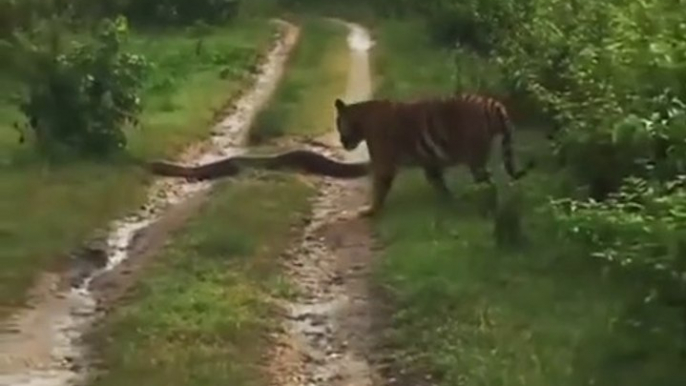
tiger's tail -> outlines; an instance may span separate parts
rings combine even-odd
[[[498,105],[496,109],[496,113],[500,121],[502,137],[501,144],[503,163],[505,169],[508,175],[514,180],[518,180],[527,174],[530,169],[534,166],[534,162],[530,161],[524,169],[516,170],[513,152],[513,138],[514,126],[507,113],[502,105]]]

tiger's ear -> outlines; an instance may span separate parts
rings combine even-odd
[[[345,108],[346,106],[346,105],[341,99],[337,98],[336,98],[335,102],[335,106],[337,110],[341,110]]]

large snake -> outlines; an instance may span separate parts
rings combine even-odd
[[[310,174],[340,178],[357,178],[369,174],[369,162],[347,163],[338,161],[309,150],[291,150],[280,153],[269,155],[242,155],[230,157],[214,162],[197,166],[185,166],[163,161],[148,162],[147,167],[153,174],[171,177],[183,177],[188,179],[203,180],[237,175],[245,168],[255,168],[269,170],[276,170],[293,169]]]

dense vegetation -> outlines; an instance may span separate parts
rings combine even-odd
[[[686,249],[683,241],[685,221],[683,179],[686,168],[686,54],[684,1],[651,0],[640,2],[625,0],[598,2],[543,0],[506,1],[492,0],[454,0],[402,1],[377,0],[369,2],[379,18],[421,19],[427,28],[414,33],[426,33],[435,44],[461,58],[453,63],[452,90],[463,91],[470,88],[498,95],[508,100],[525,99],[531,115],[542,115],[548,123],[544,129],[554,136],[552,144],[556,163],[568,178],[555,193],[551,212],[562,239],[587,248],[588,255],[602,258],[626,269],[636,269],[664,284],[653,289],[662,295],[646,297],[652,301],[661,298],[677,300],[686,308]],[[495,70],[476,70],[464,58],[479,55],[491,63]],[[317,2],[308,0],[282,0],[290,6],[315,7]],[[408,96],[401,89],[389,94]],[[466,71],[472,78],[463,83]],[[444,63],[452,60],[447,54]]]
[[[582,384],[611,385],[678,385],[685,375],[682,355],[683,307],[653,296],[655,283],[650,270],[631,269],[593,257],[589,245],[564,237],[565,225],[551,213],[550,197],[565,197],[571,178],[556,166],[549,142],[538,128],[519,122],[516,137],[517,153],[521,159],[537,158],[541,166],[519,183],[508,186],[496,152],[491,165],[501,198],[501,209],[514,209],[520,219],[525,238],[520,246],[497,245],[494,219],[479,212],[485,195],[464,169],[450,172],[449,185],[456,195],[456,207],[438,206],[420,170],[408,172],[399,178],[388,201],[388,213],[376,225],[386,247],[378,271],[378,278],[394,299],[389,341],[397,358],[410,368],[428,370],[444,385],[578,385]],[[450,92],[456,83],[470,89],[491,90],[498,64],[464,51],[444,51],[430,42],[420,23],[409,21],[384,21],[376,31],[377,47],[375,54],[378,95],[401,97],[412,96],[422,92]],[[460,74],[449,70],[454,64],[460,67]],[[607,213],[593,213],[607,221]]]
[[[237,16],[239,12],[240,0],[130,0],[112,1],[70,0],[1,0],[0,5],[0,37],[7,37],[19,29],[31,29],[48,17],[53,16],[57,13],[62,15],[67,14],[74,22],[83,23],[88,23],[106,18],[111,18],[122,15],[142,26],[169,26],[190,25],[198,22],[215,24],[225,22]]]
[[[196,23],[186,26],[159,26],[154,20],[133,22],[115,15],[109,18],[74,12],[63,6],[68,2],[0,0],[0,87],[3,91],[0,101],[0,247],[0,312],[21,301],[38,273],[50,268],[59,268],[68,256],[67,252],[114,218],[141,204],[150,178],[128,159],[174,156],[188,144],[207,137],[216,114],[248,84],[264,52],[273,39],[274,29],[264,17],[252,17],[254,4],[222,23]]]
[[[562,169],[569,172],[575,189],[561,192],[567,197],[554,201],[552,213],[560,230],[560,236],[587,249],[588,253],[628,270],[638,270],[655,282],[654,293],[646,294],[646,302],[655,301],[677,302],[686,308],[686,254],[684,232],[686,216],[682,178],[686,170],[686,90],[683,85],[686,78],[686,49],[683,1],[626,1],[596,2],[537,0],[511,2],[474,0],[458,2],[436,1],[426,10],[429,21],[454,15],[447,25],[457,25],[456,21],[467,19],[474,28],[454,31],[436,30],[438,35],[484,51],[500,65],[505,80],[513,91],[529,96],[549,116],[556,128],[555,150]]]
[[[470,315],[453,303],[465,301],[464,294],[498,293],[507,287],[506,304],[528,299],[551,311],[543,326],[560,329],[565,319],[574,321],[572,298],[587,303],[588,323],[577,323],[575,334],[588,342],[568,341],[570,346],[595,351],[594,356],[577,352],[566,370],[560,365],[558,376],[509,373],[497,383],[518,384],[514,378],[521,375],[523,384],[551,384],[571,381],[563,372],[578,376],[572,383],[593,381],[597,384],[674,384],[681,375],[671,372],[682,365],[686,339],[686,192],[684,185],[686,118],[686,45],[684,41],[684,1],[626,1],[594,2],[543,0],[507,1],[475,0],[453,1],[446,0],[373,2],[382,18],[419,19],[424,28],[400,23],[397,27],[378,31],[382,42],[378,60],[383,62],[380,92],[393,96],[406,96],[429,89],[444,92],[478,90],[505,98],[516,115],[539,116],[545,124],[534,129],[552,137],[548,148],[535,151],[544,162],[539,175],[518,186],[525,197],[521,210],[525,211],[529,261],[486,259],[488,249],[479,244],[478,226],[464,228],[459,221],[432,218],[441,230],[422,235],[403,229],[405,222],[397,218],[381,224],[398,249],[385,271],[390,284],[410,298],[403,298],[415,306],[428,304],[422,313],[439,313],[447,310],[430,308],[439,304],[460,309],[443,315]],[[489,261],[490,269],[474,261],[446,262],[437,251],[434,262],[412,263],[398,252],[408,250],[412,236],[417,244],[426,237],[444,254],[478,256]],[[485,381],[480,376],[452,373],[449,357],[460,358],[453,366],[460,367],[470,354],[477,363],[484,363],[487,353],[448,345],[441,355],[427,355],[454,380]],[[457,320],[464,325],[451,332],[449,327],[415,324],[409,334],[440,327],[442,343],[448,333],[472,345],[499,338],[466,334],[464,320]],[[481,275],[481,286],[466,277],[456,284],[441,283],[447,266]],[[530,322],[540,318],[530,313],[503,311],[491,297],[494,324],[528,315]],[[564,274],[578,280],[577,286],[591,285],[606,292],[567,288],[565,280],[552,270],[567,270]],[[516,290],[527,291],[533,287],[516,283],[518,274],[540,284],[538,299]],[[558,279],[549,299],[541,300],[548,292],[534,273]],[[468,245],[447,241],[443,232],[467,232]],[[535,330],[532,345],[559,338]],[[540,371],[553,371],[554,361],[547,355]],[[509,268],[511,277],[501,277],[493,263]],[[492,360],[514,361],[515,357],[493,353]],[[429,47],[438,53],[428,61],[407,58],[427,58]],[[443,291],[445,302],[433,301],[437,291]],[[545,345],[530,358],[538,362]],[[411,62],[417,75],[400,62]],[[470,309],[488,313],[488,307]],[[607,330],[597,328],[607,322]]]

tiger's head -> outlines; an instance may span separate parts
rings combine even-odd
[[[358,147],[360,143],[364,140],[364,136],[362,128],[354,118],[351,110],[351,106],[346,105],[343,101],[337,98],[335,101],[336,113],[336,126],[342,146],[345,150],[350,151]]]

